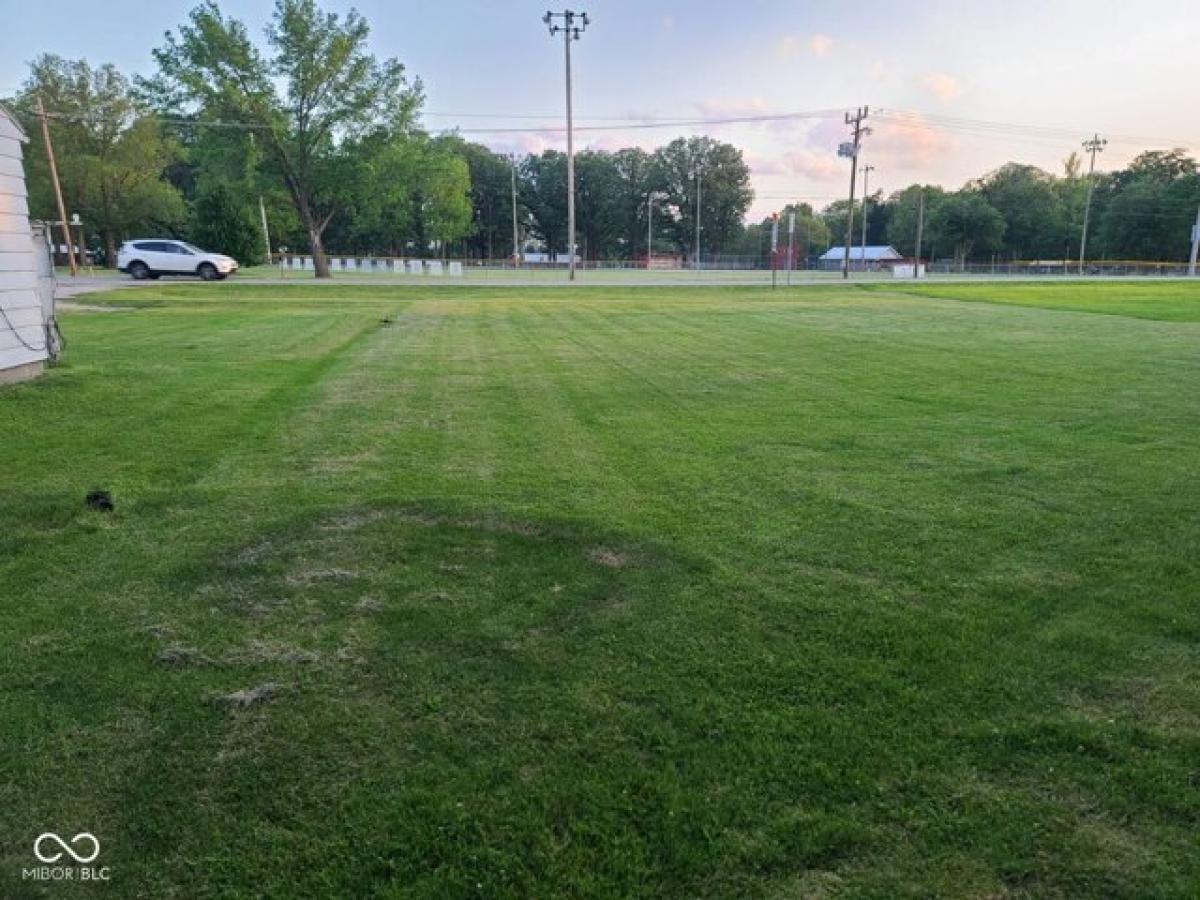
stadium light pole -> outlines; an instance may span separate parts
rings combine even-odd
[[[575,184],[574,161],[572,93],[571,44],[578,40],[589,25],[588,13],[576,13],[568,9],[560,13],[546,12],[542,21],[548,26],[550,34],[554,36],[561,32],[564,36],[566,100],[567,142],[568,241],[569,279],[574,282],[576,275],[575,247],[576,241],[575,212]],[[555,24],[555,20],[562,20],[562,25]]]
[[[698,161],[696,173],[696,211],[695,234],[695,267],[698,274],[700,272],[701,230],[701,211],[702,187],[700,165]]]
[[[1102,139],[1097,133],[1089,140],[1084,141],[1082,145],[1085,150],[1090,152],[1090,162],[1088,179],[1089,183],[1085,208],[1085,214],[1082,229],[1079,268],[1079,275],[1083,276],[1085,268],[1086,249],[1091,208],[1094,190],[1094,175],[1096,156],[1098,152],[1103,152],[1104,148],[1108,143],[1106,139]]]

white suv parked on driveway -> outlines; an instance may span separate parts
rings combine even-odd
[[[207,281],[222,279],[239,269],[237,261],[225,255],[206,252],[184,241],[157,239],[137,239],[123,243],[118,253],[117,266],[119,271],[128,273],[135,279],[157,278],[161,275],[197,275]]]

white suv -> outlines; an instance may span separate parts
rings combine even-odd
[[[207,281],[222,279],[237,271],[239,266],[236,260],[225,255],[206,252],[184,241],[155,239],[125,241],[118,252],[117,267],[119,271],[128,273],[135,279],[157,278],[161,275],[197,275]]]

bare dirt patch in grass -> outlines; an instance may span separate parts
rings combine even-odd
[[[588,557],[592,562],[605,567],[615,569],[625,568],[631,561],[629,554],[607,547],[594,547],[588,551]]]
[[[288,574],[284,580],[289,584],[295,586],[305,586],[320,582],[346,582],[358,579],[361,574],[355,571],[337,568],[314,568],[312,569],[299,569]]]
[[[201,651],[193,647],[177,645],[172,645],[161,650],[155,657],[155,662],[165,667],[178,669],[203,666],[212,664],[213,660]]]
[[[354,531],[374,522],[386,518],[387,514],[380,510],[351,510],[331,517],[319,526],[324,531]]]
[[[257,665],[273,663],[280,663],[290,665],[301,665],[317,663],[321,656],[316,652],[292,645],[281,641],[256,639],[249,642],[245,647],[227,654],[225,658],[226,662],[237,665]]]
[[[354,605],[354,609],[360,612],[368,613],[380,611],[384,608],[384,604],[376,597],[372,595],[367,595],[360,598]]]
[[[273,682],[265,682],[256,686],[236,691],[218,698],[220,702],[232,708],[244,708],[273,699],[278,696],[282,689],[280,685]]]

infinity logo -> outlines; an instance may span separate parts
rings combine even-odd
[[[85,832],[77,834],[71,839],[70,844],[64,841],[56,834],[48,832],[38,836],[34,843],[34,852],[38,859],[44,863],[54,863],[61,859],[64,851],[77,862],[83,864],[90,863],[98,857],[100,849],[99,843],[96,837],[90,833]],[[42,846],[45,841],[54,841],[62,850],[48,855],[43,853]],[[85,843],[91,842],[91,854],[77,853],[73,846],[78,844],[82,838]]]

